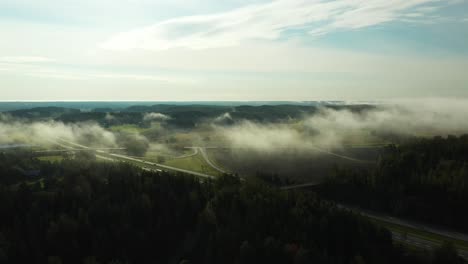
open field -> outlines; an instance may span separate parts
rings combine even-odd
[[[378,152],[380,151],[380,147],[365,147],[361,148],[348,148],[330,153],[314,150],[302,151],[285,149],[280,151],[267,153],[260,153],[246,149],[218,149],[208,148],[207,152],[214,162],[227,170],[243,176],[253,176],[258,172],[273,174],[283,177],[298,183],[303,182],[319,181],[333,173],[333,168],[337,166],[353,168],[368,168],[373,166]]]
[[[55,155],[53,156],[42,156],[38,157],[39,160],[44,161],[55,162],[59,162],[63,160],[64,158],[63,156],[59,155]]]
[[[133,133],[141,133],[147,130],[146,128],[141,128],[140,126],[131,124],[127,124],[123,125],[118,125],[109,127],[109,130],[114,132]]]
[[[162,164],[166,165],[184,169],[195,171],[212,175],[219,175],[220,173],[216,170],[212,168],[209,164],[207,164],[203,158],[199,152],[197,155],[189,157],[183,158],[179,158],[168,160]]]

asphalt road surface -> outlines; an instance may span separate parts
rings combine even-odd
[[[356,207],[354,207],[338,204],[339,208],[355,212],[367,217],[373,219],[383,222],[392,224],[423,232],[435,234],[443,238],[436,241],[437,240],[426,238],[420,234],[413,234],[410,232],[405,233],[391,229],[393,239],[396,241],[414,246],[420,248],[430,250],[442,244],[444,236],[448,240],[456,240],[463,241],[468,243],[468,235],[461,233],[434,227],[427,225],[380,214],[367,210]],[[291,190],[305,188],[318,185],[321,183],[312,182],[308,183],[300,184],[282,187],[281,190]],[[460,248],[455,242],[459,255],[468,261],[468,250],[465,248]]]
[[[295,184],[297,185],[284,186],[279,189],[283,190],[289,190],[305,188],[320,185],[320,183],[318,182],[309,182],[311,183]]]
[[[142,159],[136,158],[131,157],[126,155],[109,153],[103,150],[95,150],[97,154],[96,157],[102,159],[110,161],[117,161],[122,160],[127,161],[131,161],[138,164],[141,167],[146,170],[152,170],[156,171],[164,169],[172,171],[180,172],[200,177],[213,179],[215,176],[197,172],[160,164],[147,161]],[[72,142],[61,139],[58,140],[61,142],[55,142],[60,146],[67,149],[73,149],[74,147],[78,147],[89,150],[93,150],[91,147],[86,146]],[[70,148],[70,145],[75,146]]]
[[[372,219],[416,230],[434,234],[447,238],[447,240],[453,239],[468,242],[468,235],[460,233],[433,227],[423,224],[384,215],[354,207],[346,206],[339,203],[338,207],[355,212]],[[427,238],[420,234],[411,233],[411,231],[404,233],[400,231],[391,230],[393,239],[396,241],[408,244],[420,248],[429,250],[441,245],[444,239],[438,240]],[[455,242],[459,255],[468,261],[468,250],[461,248]]]
[[[224,174],[227,173],[227,172],[212,162],[209,158],[206,152],[206,149],[201,147],[198,147],[198,149],[206,163],[208,164],[214,169]]]

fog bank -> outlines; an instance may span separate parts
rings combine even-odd
[[[468,133],[468,121],[466,116],[468,112],[468,100],[456,99],[429,99],[414,101],[404,100],[397,102],[384,103],[362,111],[340,110],[324,107],[313,115],[304,116],[302,119],[277,123],[255,123],[248,121],[242,121],[232,126],[215,126],[216,130],[222,135],[233,148],[245,148],[257,151],[275,152],[287,148],[299,149],[318,148],[334,149],[349,145],[356,145],[360,143],[379,142],[388,142],[390,138],[414,136],[423,137],[458,135]]]
[[[106,130],[97,124],[95,123],[83,123],[65,124],[61,122],[50,121],[40,122],[33,122],[31,123],[11,120],[10,118],[4,116],[0,118],[0,144],[5,144],[21,142],[24,143],[31,143],[45,145],[50,145],[52,140],[63,139],[70,141],[82,143],[86,145],[112,147],[116,147],[117,146],[114,134]]]

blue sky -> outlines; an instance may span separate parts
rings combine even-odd
[[[253,1],[245,0],[80,0],[0,0],[0,7],[0,70],[1,100],[267,100],[376,100],[400,98],[443,97],[468,97],[468,0],[294,0]]]

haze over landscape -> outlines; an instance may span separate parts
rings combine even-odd
[[[0,0],[0,216],[0,263],[94,264],[147,263],[191,264],[316,263],[343,264],[384,263],[433,264],[462,264],[468,261],[468,76],[468,1],[464,0],[156,0]]]

